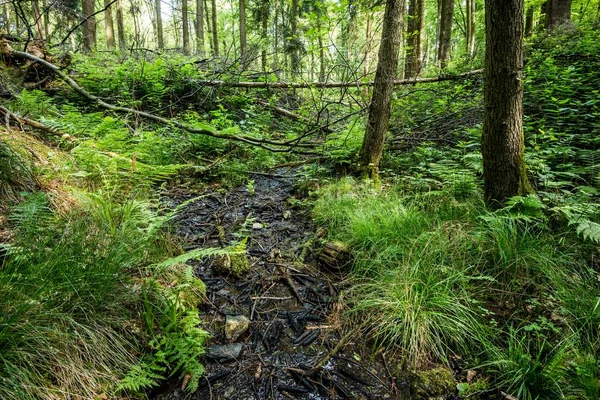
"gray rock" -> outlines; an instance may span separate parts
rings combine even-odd
[[[257,222],[253,223],[252,228],[252,229],[257,230],[263,229],[263,224]]]
[[[227,315],[225,325],[225,336],[227,340],[231,341],[235,341],[249,329],[250,321],[248,318],[242,315],[237,316]]]
[[[212,345],[208,347],[206,354],[207,357],[213,359],[223,361],[234,361],[238,359],[241,353],[242,349],[242,344],[236,343],[237,344],[223,345]]]

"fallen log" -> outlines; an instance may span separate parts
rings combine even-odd
[[[307,124],[313,123],[308,118],[301,116],[281,107],[276,106],[272,105],[265,101],[259,100],[256,103],[272,110],[292,120],[297,122],[301,122]],[[334,130],[327,126],[319,126],[316,128],[325,133],[333,133]]]
[[[245,81],[234,82],[219,80],[203,80],[195,82],[200,86],[221,87],[256,88],[298,89],[309,88],[350,88],[354,87],[358,88],[365,87],[369,87],[374,85],[374,81],[334,82],[243,82]],[[456,80],[466,78],[480,74],[484,70],[480,69],[456,75],[447,75],[429,78],[418,78],[397,80],[393,81],[395,86],[408,85],[437,82]]]
[[[315,155],[315,152],[300,150],[295,150],[296,148],[309,149],[316,147],[316,144],[299,143],[298,139],[294,139],[282,142],[268,139],[261,139],[244,135],[230,134],[207,128],[200,128],[191,126],[175,120],[172,120],[149,113],[122,106],[117,106],[106,102],[100,98],[88,92],[59,68],[53,64],[32,54],[15,50],[11,50],[11,54],[16,57],[24,58],[35,62],[43,66],[54,73],[81,96],[103,108],[117,113],[134,115],[138,117],[162,124],[174,126],[178,128],[193,134],[200,134],[216,138],[240,142],[255,146],[260,147],[273,152],[290,152],[294,149],[295,153],[310,155]]]

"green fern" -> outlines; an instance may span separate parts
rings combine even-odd
[[[134,366],[124,378],[120,382],[116,389],[117,392],[128,392],[139,393],[143,391],[160,385],[160,381],[164,379],[165,367],[155,362],[150,363],[150,364],[142,362],[141,364]]]

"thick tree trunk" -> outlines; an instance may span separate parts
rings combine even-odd
[[[571,0],[548,0],[546,4],[546,27],[549,32],[566,23],[570,22],[571,18]]]
[[[107,48],[112,51],[115,47],[114,27],[112,13],[112,7],[110,4],[113,0],[104,0],[105,12],[105,31]]]
[[[157,45],[159,50],[164,50],[164,33],[163,26],[162,13],[161,0],[155,0],[155,11],[156,31]]]
[[[484,173],[485,202],[492,208],[500,206],[508,199],[513,196],[526,194],[532,191],[527,176],[524,160],[524,139],[522,126],[523,64],[522,42],[523,36],[523,0],[486,0],[485,5],[486,32],[485,81],[485,111],[482,141],[482,149]]]
[[[211,0],[212,14],[212,24],[213,46],[214,57],[218,58],[219,56],[218,30],[217,15],[217,11],[216,0]]]
[[[378,170],[383,151],[383,146],[389,122],[391,97],[398,68],[398,62],[402,33],[404,0],[387,0],[384,15],[381,41],[378,56],[378,61],[373,92],[366,129],[365,136],[360,153],[360,167],[364,176],[374,179],[378,179]]]
[[[3,5],[4,9],[4,29],[6,33],[10,35],[11,33],[11,31],[10,14],[8,2]]]
[[[204,21],[203,17],[204,13],[203,6],[204,5],[203,0],[196,0],[196,18],[195,22],[196,36],[196,54],[204,54]]]
[[[530,6],[527,10],[526,14],[525,23],[525,36],[530,36],[532,32],[533,28],[534,18],[534,8]]]
[[[466,51],[469,56],[473,57],[475,50],[475,23],[476,1],[474,0],[467,0],[466,5]]]
[[[440,10],[439,21],[440,19],[438,42],[438,48],[437,57],[438,65],[441,69],[445,68],[450,60],[451,52],[451,36],[453,21],[454,0],[440,0]]]
[[[126,50],[125,28],[124,21],[122,2],[122,0],[116,0],[116,14],[118,33],[119,49],[122,51]]]
[[[182,0],[182,19],[183,41],[183,53],[187,56],[191,55],[189,25],[188,0]]]
[[[239,27],[240,49],[240,63],[243,69],[246,67],[247,57],[246,26],[246,4],[245,0],[239,0]]]
[[[424,13],[425,9],[424,0],[410,0],[408,12],[407,23],[406,55],[405,60],[404,78],[407,79],[418,77],[421,73],[423,61],[423,47],[424,25]]]
[[[95,16],[91,16],[95,13],[95,0],[83,0],[82,6],[83,16],[87,21],[83,24],[83,40],[84,50],[90,52],[94,50],[96,46],[96,23]]]

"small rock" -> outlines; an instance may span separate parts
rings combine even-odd
[[[225,336],[227,340],[231,341],[235,341],[249,329],[250,321],[248,318],[242,315],[237,316],[227,315],[225,325]]]
[[[241,353],[242,349],[242,344],[238,343],[227,345],[212,345],[208,347],[206,354],[207,357],[217,360],[226,361],[234,361],[238,359]]]
[[[292,214],[290,210],[287,210],[283,212],[283,218],[286,220],[290,218]]]
[[[257,230],[263,229],[263,224],[257,222],[253,223],[252,228],[252,229]]]

